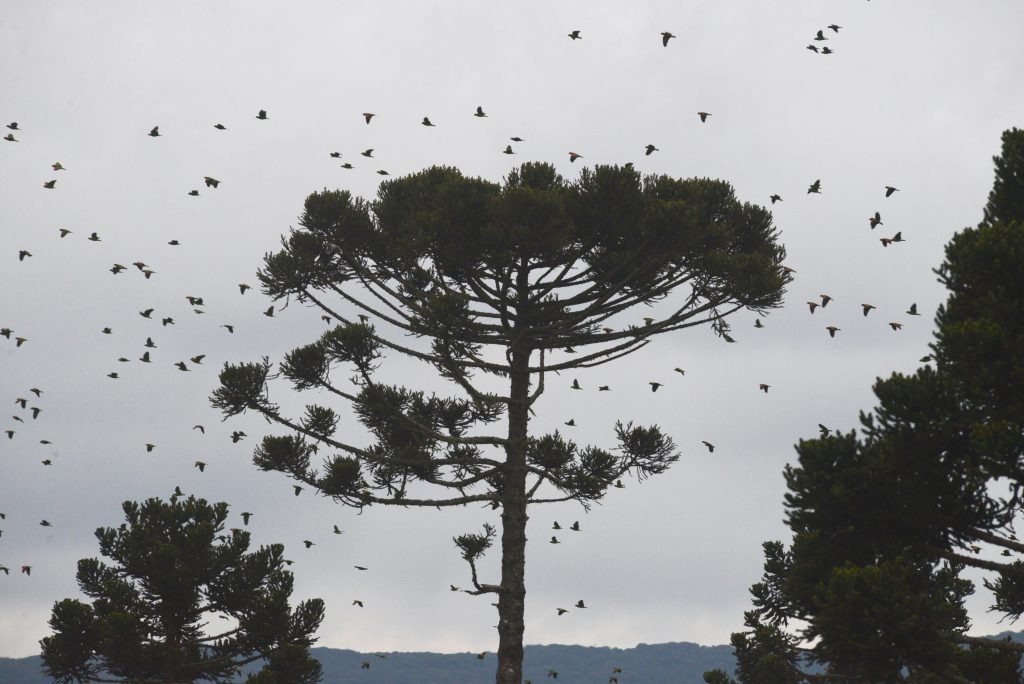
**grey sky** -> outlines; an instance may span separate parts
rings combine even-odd
[[[121,523],[120,502],[170,494],[174,487],[251,512],[254,544],[282,541],[294,563],[297,597],[320,596],[328,603],[320,644],[364,650],[493,650],[496,614],[488,601],[447,590],[469,579],[450,537],[497,520],[493,512],[369,509],[360,516],[306,492],[296,498],[287,479],[251,466],[251,449],[270,426],[253,416],[222,423],[207,401],[222,362],[274,358],[313,339],[324,328],[316,312],[294,305],[268,320],[260,292],[239,293],[315,189],[340,187],[371,199],[384,169],[397,176],[440,162],[496,181],[522,161],[549,161],[571,180],[583,164],[632,162],[643,172],[724,178],[744,200],[766,205],[772,192],[784,198],[771,208],[796,275],[783,308],[754,330],[752,316],[734,317],[734,346],[699,328],[664,337],[631,358],[575,375],[588,392],[571,392],[571,373],[551,381],[531,431],[563,430],[578,442],[612,446],[615,418],[658,424],[675,438],[683,457],[667,474],[613,492],[588,515],[569,504],[532,509],[527,560],[527,642],[625,646],[666,641],[725,642],[749,606],[747,587],[761,575],[761,541],[784,536],[781,471],[798,439],[815,435],[818,423],[850,430],[860,409],[871,408],[873,378],[914,368],[930,342],[934,309],[946,296],[931,272],[953,232],[980,219],[1002,130],[1023,123],[1021,2],[870,1],[521,2],[59,2],[4,1],[0,21],[0,124],[18,121],[17,143],[0,141],[0,324],[29,339],[22,347],[0,337],[0,428],[17,430],[11,441],[0,433],[0,562],[13,572],[0,578],[0,656],[36,653],[53,601],[76,595],[76,560],[98,553],[92,530]],[[429,390],[447,391],[427,367],[391,355],[377,378]],[[997,631],[981,591],[971,604],[976,634]],[[844,27],[826,41],[836,54],[817,55],[804,48],[830,22]],[[551,523],[578,520],[584,531],[548,545]],[[290,407],[313,401],[278,384],[271,397]],[[115,278],[107,269],[140,260],[156,271],[149,281],[132,266]],[[836,300],[811,316],[805,303],[825,292]],[[171,364],[205,353],[203,365],[183,374]],[[37,421],[13,403],[18,396],[43,409]],[[158,343],[149,366],[137,361],[149,336]],[[556,617],[555,610],[583,598],[591,608]],[[878,239],[898,231],[907,241],[883,249]],[[204,297],[206,314],[194,314],[185,295]],[[500,154],[511,136],[525,137],[513,156]],[[886,223],[871,231],[866,218],[876,210]],[[227,436],[239,428],[250,436],[236,445]],[[913,319],[903,313],[913,301],[924,315]],[[217,190],[202,185],[207,174],[223,181]],[[822,181],[822,195],[805,193],[815,178]],[[483,574],[495,578],[496,550]],[[346,412],[341,431],[359,428]],[[662,30],[678,36],[662,47]],[[878,307],[865,319],[862,301]],[[666,385],[651,395],[649,379]],[[901,190],[885,200],[885,184]]]

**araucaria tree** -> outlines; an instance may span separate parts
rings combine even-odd
[[[310,303],[341,323],[316,340],[287,354],[278,369],[298,390],[323,389],[349,402],[376,442],[359,447],[336,435],[339,417],[329,406],[309,405],[304,417],[288,418],[269,397],[270,361],[225,366],[211,401],[228,416],[252,410],[289,429],[289,434],[265,437],[253,456],[258,468],[282,472],[345,505],[456,506],[479,504],[501,510],[501,577],[496,584],[479,580],[475,563],[497,534],[494,525],[455,540],[471,569],[473,594],[497,594],[499,643],[496,682],[510,684],[521,682],[527,506],[535,502],[598,501],[616,480],[629,474],[642,478],[665,471],[678,458],[673,441],[658,428],[616,423],[617,450],[577,445],[556,433],[534,436],[528,430],[530,414],[552,372],[595,367],[645,347],[653,336],[704,324],[729,341],[726,316],[744,308],[760,313],[778,306],[788,278],[769,212],[737,201],[729,184],[720,181],[639,175],[631,166],[584,169],[576,182],[566,182],[547,164],[524,164],[499,185],[440,166],[382,183],[376,201],[368,202],[341,191],[320,191],[307,197],[299,226],[284,239],[284,250],[267,256],[259,275],[265,294]],[[457,397],[443,397],[375,382],[374,373],[385,349],[424,361],[457,387]],[[414,349],[377,332],[376,321],[431,343]],[[473,384],[477,372],[507,381],[507,393],[487,393]],[[332,381],[332,368],[341,363],[354,369],[353,390]],[[636,305],[656,303],[663,315],[637,320]],[[487,434],[483,428],[506,417],[505,434]],[[319,449],[332,450],[319,469],[310,460]],[[552,360],[552,350],[575,349],[572,356]]]
[[[1024,130],[1004,132],[1002,155],[996,158],[996,178],[982,222],[953,236],[937,274],[950,295],[936,315],[937,332],[925,365],[912,375],[895,374],[874,384],[878,407],[862,417],[862,435],[829,433],[797,444],[798,466],[786,468],[788,524],[795,534],[789,550],[778,542],[765,543],[764,579],[753,586],[754,609],[745,615],[749,631],[732,635],[743,684],[802,681],[1020,683],[1023,645],[1006,640],[970,636],[964,599],[974,591],[974,582],[963,574],[969,568],[993,594],[991,610],[1013,621],[1024,615],[1024,545],[1016,535],[1024,485]],[[806,675],[798,666],[803,652],[827,666],[826,674]]]
[[[321,599],[306,600],[289,609],[294,576],[284,568],[283,547],[277,543],[248,553],[249,533],[240,529],[224,530],[229,508],[225,503],[211,504],[191,496],[183,500],[173,495],[168,503],[154,497],[142,503],[123,502],[126,522],[116,528],[101,528],[96,531],[101,553],[114,562],[110,566],[93,557],[78,562],[77,582],[91,604],[68,598],[55,604],[49,624],[55,633],[41,640],[43,666],[49,676],[60,682],[111,682],[155,684],[201,681],[220,683],[235,682],[240,665],[265,658],[264,668],[246,681],[264,684],[314,684],[321,680],[321,666],[308,652],[325,611]]]

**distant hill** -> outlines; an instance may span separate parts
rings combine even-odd
[[[702,646],[692,643],[680,642],[650,645],[644,643],[629,649],[564,645],[534,645],[525,647],[524,676],[535,684],[555,681],[547,678],[548,669],[558,671],[558,684],[588,684],[607,682],[614,666],[621,668],[623,674],[617,676],[622,684],[703,684],[702,672],[719,667],[732,673],[735,665],[730,646]],[[496,659],[494,652],[488,652],[481,661],[477,654],[387,653],[386,657],[333,648],[314,648],[311,653],[323,664],[325,684],[449,684],[493,681]],[[51,684],[52,680],[43,675],[39,656],[18,659],[0,658],[0,684]],[[370,663],[370,669],[360,668],[363,661]]]

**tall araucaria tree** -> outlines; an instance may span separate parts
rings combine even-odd
[[[981,224],[957,233],[947,246],[945,260],[935,272],[950,295],[936,315],[936,334],[927,363],[911,375],[895,374],[874,384],[878,407],[861,417],[862,435],[829,433],[797,444],[798,465],[787,467],[786,519],[795,536],[788,550],[779,542],[766,542],[763,580],[753,586],[754,609],[745,615],[749,631],[732,635],[743,684],[760,684],[757,674],[769,665],[780,665],[791,681],[949,682],[1020,683],[1023,645],[1006,640],[972,636],[964,599],[976,589],[972,576],[980,578],[993,597],[990,610],[1013,621],[1024,615],[1024,545],[1016,535],[1024,501],[1024,130],[1012,129],[1003,134],[1002,156],[995,158],[996,178]],[[797,667],[803,651],[828,668],[825,674],[806,675]]]
[[[42,660],[47,674],[58,682],[104,682],[132,684],[157,684],[202,681],[223,684],[236,681],[240,666],[262,659],[265,667],[245,681],[282,684],[314,684],[321,680],[321,665],[308,652],[325,611],[321,599],[304,600],[293,609],[287,604],[293,588],[293,574],[284,568],[283,547],[278,543],[249,552],[249,533],[240,529],[224,530],[229,508],[224,502],[213,504],[191,496],[182,500],[175,494],[168,503],[156,498],[123,504],[126,522],[115,528],[100,528],[96,532],[101,554],[113,561],[109,565],[93,557],[78,562],[77,582],[92,604],[69,598],[55,604],[50,621],[54,634],[41,640]]]
[[[348,402],[377,441],[360,447],[337,436],[339,417],[329,406],[310,405],[301,419],[288,417],[269,399],[270,361],[225,366],[211,401],[229,417],[251,409],[290,430],[289,434],[265,437],[253,456],[257,467],[284,473],[344,505],[453,506],[480,504],[501,510],[501,577],[495,584],[479,580],[475,562],[493,542],[495,526],[454,539],[470,567],[474,594],[497,594],[499,640],[496,683],[519,684],[522,674],[527,506],[534,503],[573,501],[589,506],[623,475],[643,477],[664,472],[678,458],[673,441],[658,428],[616,422],[617,450],[577,445],[558,434],[530,435],[529,420],[549,373],[604,365],[645,347],[653,336],[705,324],[729,341],[727,316],[742,309],[762,313],[779,306],[789,275],[781,265],[784,255],[767,210],[739,202],[727,182],[639,175],[631,166],[584,169],[576,182],[566,182],[550,165],[530,163],[512,171],[502,184],[463,176],[456,168],[436,167],[382,183],[373,203],[340,191],[320,191],[307,197],[299,228],[284,238],[284,250],[267,256],[259,276],[266,295],[310,303],[341,324],[286,355],[278,370],[298,390],[323,389]],[[384,349],[422,360],[458,387],[459,396],[442,397],[373,381]],[[429,349],[414,349],[377,332],[376,321],[430,342]],[[497,376],[507,382],[507,393],[484,392],[473,383],[475,372]],[[356,391],[331,381],[334,365],[354,367]],[[665,314],[636,325],[636,306],[655,302]],[[482,428],[506,417],[505,434],[487,434]],[[579,352],[569,359],[552,360],[551,351],[572,347]],[[310,460],[321,448],[334,450],[317,469]]]

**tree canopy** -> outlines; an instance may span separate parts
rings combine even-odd
[[[618,447],[581,446],[557,433],[530,435],[527,422],[553,372],[599,366],[645,347],[654,335],[705,324],[730,342],[727,316],[744,308],[763,313],[779,305],[789,276],[781,264],[784,254],[767,210],[739,202],[727,182],[640,175],[629,165],[583,169],[575,182],[566,181],[548,164],[529,163],[511,171],[501,184],[462,175],[456,168],[436,167],[381,183],[376,201],[368,202],[345,191],[321,191],[308,196],[297,228],[284,238],[282,251],[267,255],[259,275],[264,292],[276,300],[293,298],[320,308],[329,321],[340,321],[318,339],[287,354],[274,373],[270,360],[225,365],[211,402],[229,417],[252,409],[289,432],[265,437],[253,456],[260,469],[282,472],[345,505],[460,506],[475,504],[501,510],[502,575],[498,583],[480,581],[474,564],[498,535],[493,524],[454,540],[470,566],[473,594],[498,594],[498,681],[519,684],[521,677],[527,504],[573,500],[587,506],[628,473],[643,478],[664,472],[678,458],[673,441],[658,428],[619,421],[614,428]],[[269,383],[280,373],[298,391],[319,390],[350,403],[355,416],[372,434],[372,443],[361,447],[337,435],[341,416],[331,407],[310,403],[303,418],[287,417],[270,398]],[[388,350],[427,362],[461,394],[447,397],[375,382],[374,373]],[[489,393],[473,382],[476,372],[504,379],[508,393]],[[377,324],[429,342],[429,347],[400,343],[377,331]],[[333,381],[338,364],[352,368],[352,389]],[[641,323],[634,306],[658,305]],[[311,460],[322,448],[332,450],[318,467]],[[485,429],[505,417],[505,434]]]
[[[1013,129],[1003,135],[1003,155],[995,158],[996,180],[981,224],[955,234],[936,273],[950,295],[938,311],[932,352],[913,375],[895,374],[874,384],[878,407],[861,417],[861,434],[828,432],[797,444],[798,465],[785,468],[787,523],[795,534],[789,550],[778,542],[765,543],[765,577],[751,588],[755,608],[745,616],[750,631],[733,635],[743,684],[765,681],[744,673],[744,658],[756,669],[767,661],[755,651],[787,654],[786,677],[815,682],[823,677],[802,674],[796,657],[801,651],[828,667],[825,679],[882,682],[1019,682],[1022,645],[966,635],[971,623],[963,602],[976,588],[963,574],[969,568],[984,572],[983,585],[993,593],[992,610],[1014,621],[1024,613],[1024,546],[1015,535],[1024,481],[1024,238],[1024,131]]]
[[[130,682],[134,684],[202,681],[232,683],[240,665],[265,658],[264,669],[247,680],[264,684],[312,684],[321,680],[321,666],[308,652],[325,611],[322,600],[311,599],[289,609],[294,576],[284,567],[283,547],[277,543],[249,553],[249,532],[240,529],[224,530],[229,506],[191,497],[181,500],[173,496],[168,503],[154,497],[142,503],[124,501],[125,522],[117,528],[99,528],[96,532],[101,554],[114,562],[109,565],[96,558],[80,559],[76,576],[80,589],[93,603],[68,599],[55,603],[49,624],[55,633],[40,641],[45,672],[59,682]]]

